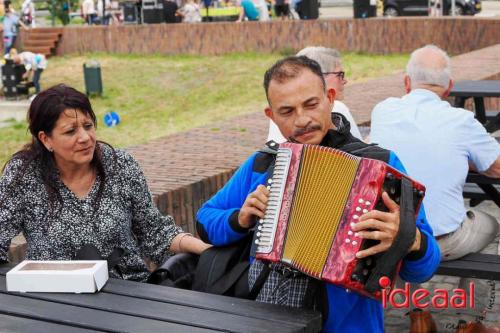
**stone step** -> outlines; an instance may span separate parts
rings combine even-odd
[[[63,28],[57,28],[45,27],[43,28],[35,28],[30,30],[31,33],[51,33],[62,34],[63,30]]]
[[[23,46],[26,50],[26,48],[37,47],[48,47],[52,48],[55,47],[56,41],[57,40],[39,40],[29,39],[23,43]]]
[[[52,47],[32,46],[34,47],[25,47],[24,50],[26,51],[30,51],[30,52],[43,54],[47,57],[49,57],[51,55],[51,51]]]
[[[34,32],[29,32],[31,33],[27,34],[27,39],[30,40],[58,40],[60,35],[61,34],[56,33],[52,33]]]

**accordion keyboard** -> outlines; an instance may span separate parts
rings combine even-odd
[[[268,188],[270,192],[266,212],[264,218],[260,220],[258,226],[256,243],[258,252],[267,253],[271,252],[273,247],[273,243],[276,231],[277,224],[277,220],[279,216],[281,205],[281,200],[286,183],[292,152],[290,149],[286,149],[280,148],[277,155],[273,173],[273,177],[268,180]]]

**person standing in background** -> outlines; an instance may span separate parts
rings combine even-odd
[[[95,5],[93,0],[83,0],[82,5],[82,14],[83,18],[88,25],[92,25],[95,24],[95,20],[97,16],[95,8]]]

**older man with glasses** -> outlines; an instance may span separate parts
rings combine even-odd
[[[347,82],[345,78],[345,73],[342,67],[341,60],[341,53],[335,49],[315,46],[310,46],[298,51],[297,56],[305,56],[317,62],[320,66],[328,89],[333,88],[336,92],[334,105],[332,109],[332,113],[337,113],[342,115],[342,123],[346,126],[350,126],[350,133],[355,137],[361,140],[363,139],[354,119],[347,106],[341,101],[344,97],[344,87]],[[272,140],[278,143],[281,143],[287,141],[283,136],[274,122],[271,119],[270,123],[268,137],[268,141]]]

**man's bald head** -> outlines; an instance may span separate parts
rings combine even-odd
[[[412,53],[406,69],[407,74],[411,82],[411,89],[422,87],[425,88],[429,86],[433,86],[441,88],[448,89],[450,85],[451,75],[451,70],[450,59],[446,53],[435,45],[427,45],[416,50]]]

